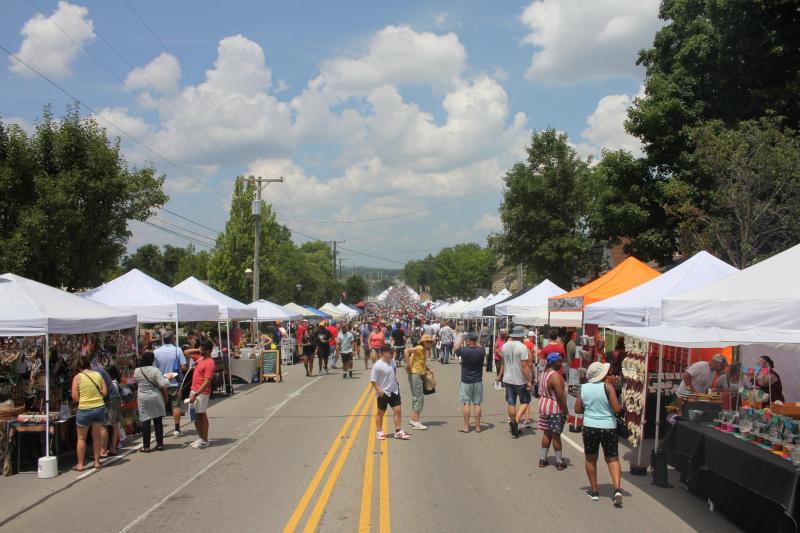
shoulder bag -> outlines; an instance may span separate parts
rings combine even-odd
[[[100,394],[103,399],[104,405],[107,408],[111,407],[110,406],[110,399],[108,398],[108,394],[104,396],[102,393],[102,390],[97,384],[89,375],[82,371],[81,374],[83,375],[90,380],[97,390]]]
[[[630,436],[630,431],[625,422],[624,417],[624,411],[620,411],[620,413],[615,415],[617,425],[616,430],[618,436],[624,439],[628,439]],[[606,396],[610,407],[610,399],[608,394],[608,390],[605,383],[603,385]]]

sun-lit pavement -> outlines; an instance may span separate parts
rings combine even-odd
[[[721,515],[710,512],[704,502],[680,488],[662,489],[650,486],[648,479],[624,476],[625,506],[617,510],[611,505],[608,472],[600,470],[602,501],[593,503],[584,495],[587,485],[580,451],[567,442],[564,450],[571,467],[562,472],[535,465],[540,436],[528,432],[513,440],[508,432],[502,392],[491,390],[491,375],[485,377],[484,432],[462,434],[458,396],[459,364],[433,365],[438,382],[436,395],[427,396],[423,419],[430,429],[412,432],[412,440],[376,442],[372,418],[375,403],[363,370],[357,370],[357,379],[343,380],[337,370],[324,377],[307,378],[299,367],[290,368],[283,383],[251,386],[210,409],[212,446],[202,451],[189,448],[194,432],[181,439],[168,438],[165,452],[146,455],[133,453],[86,477],[68,471],[54,480],[39,480],[27,473],[2,480],[0,526],[5,531],[203,531],[524,531],[559,531],[590,528],[600,531],[735,531],[735,527]],[[405,424],[411,403],[404,369],[399,369]],[[566,434],[578,446],[580,434]]]

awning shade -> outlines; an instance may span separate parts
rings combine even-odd
[[[48,334],[75,334],[117,330],[135,327],[137,322],[135,314],[107,306],[14,274],[8,273],[0,276],[0,336],[36,336]]]
[[[565,293],[564,289],[560,288],[548,279],[544,279],[541,283],[521,294],[511,299],[506,300],[496,304],[494,313],[498,316],[503,316],[532,315],[544,305],[545,309],[548,304],[548,298]]]
[[[234,299],[216,290],[199,280],[193,277],[189,277],[174,287],[175,289],[205,302],[217,305],[219,312],[219,320],[225,321],[230,320],[245,320],[255,318],[256,310],[250,308],[245,304]]]
[[[99,287],[87,291],[81,296],[135,314],[140,323],[214,321],[218,320],[219,310],[217,305],[210,304],[166,285],[145,274],[136,268],[127,273]]]
[[[302,318],[302,314],[294,312],[280,305],[262,299],[247,305],[256,311],[256,320],[261,321],[281,321],[298,320]]]

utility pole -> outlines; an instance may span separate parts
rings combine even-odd
[[[245,178],[246,181],[256,184],[256,198],[253,202],[252,207],[252,214],[254,215],[255,229],[254,255],[253,264],[253,278],[252,297],[254,302],[259,300],[260,267],[259,266],[260,248],[261,226],[262,188],[270,183],[284,183],[284,177],[276,178],[251,177]]]
[[[346,241],[337,241],[335,240],[328,243],[332,245],[332,259],[333,275],[334,279],[338,279],[337,272],[337,258],[338,254],[337,249],[337,245],[346,243]]]

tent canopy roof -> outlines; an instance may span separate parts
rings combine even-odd
[[[564,289],[560,288],[548,279],[546,279],[534,287],[513,298],[503,301],[495,306],[495,314],[499,316],[513,315],[512,316],[527,314],[544,306],[547,306],[548,297],[559,295],[565,293]]]
[[[340,319],[348,317],[349,315],[340,309],[336,306],[329,302],[323,305],[320,309],[321,310],[329,315],[334,319],[340,320]]]
[[[258,321],[282,321],[297,320],[302,318],[302,314],[297,313],[275,303],[261,299],[248,305],[249,308],[256,310],[257,313],[255,319]]]
[[[218,305],[220,320],[242,320],[255,318],[256,311],[245,304],[234,299],[216,290],[192,276],[191,276],[175,286],[175,289],[205,302]]]
[[[321,318],[331,318],[331,316],[323,311],[321,311],[321,310],[308,305],[303,305],[303,307],[310,311],[314,314],[314,316]]]
[[[660,273],[645,263],[631,256],[611,270],[589,283],[559,296],[551,297],[550,302],[570,298],[582,298],[584,307],[592,303],[606,299],[631,289],[660,275]]]
[[[705,251],[701,251],[672,269],[630,290],[596,303],[585,306],[584,322],[601,326],[618,325],[636,326],[655,325],[661,322],[661,307],[663,299],[672,295],[677,295],[736,273],[739,270]]]
[[[662,310],[663,320],[672,324],[700,327],[717,327],[735,330],[756,329],[800,330],[800,286],[797,282],[798,265],[800,261],[800,245],[797,245],[732,275],[693,290],[663,299]]]
[[[49,334],[74,334],[116,330],[136,327],[136,316],[132,313],[113,308],[11,273],[0,275],[0,336],[35,336]]]
[[[169,322],[217,321],[219,316],[218,305],[210,304],[166,285],[136,269],[134,269],[109,282],[88,291],[81,296],[132,313],[136,313],[139,323]]]
[[[306,318],[314,318],[319,317],[319,315],[307,308],[297,304],[293,302],[291,302],[284,305],[283,307],[293,313],[301,315]]]

